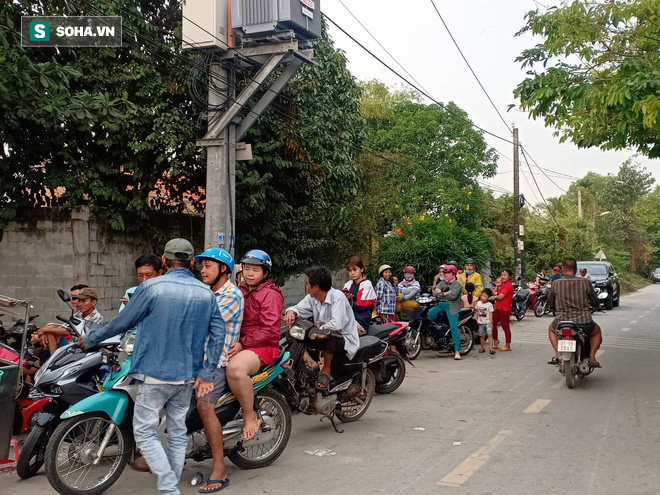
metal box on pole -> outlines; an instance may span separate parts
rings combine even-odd
[[[314,39],[321,36],[321,13],[319,0],[231,0],[231,20],[233,29],[242,31],[246,36],[262,36],[276,34],[282,32],[293,31],[299,40]]]
[[[210,48],[222,51],[226,51],[228,47],[228,28],[227,24],[228,16],[228,0],[182,0],[182,48],[188,50],[204,48]]]

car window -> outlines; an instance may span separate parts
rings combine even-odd
[[[608,268],[605,264],[599,263],[578,263],[578,268],[586,268],[588,273],[592,275],[603,276],[608,276]]]

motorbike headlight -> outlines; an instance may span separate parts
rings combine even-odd
[[[34,384],[36,388],[39,384],[40,379],[43,375],[45,371],[46,367],[47,366],[42,365],[39,369],[34,376]]]
[[[289,329],[288,333],[291,337],[298,340],[304,340],[305,336],[305,330],[301,325],[295,324]]]

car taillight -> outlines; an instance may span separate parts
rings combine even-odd
[[[562,329],[561,332],[562,335],[568,337],[574,335],[574,330],[570,329]]]

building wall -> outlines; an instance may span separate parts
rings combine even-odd
[[[298,275],[289,279],[285,284],[280,287],[283,293],[285,301],[285,309],[294,305],[306,296],[305,279],[305,275]],[[340,290],[349,279],[349,277],[346,269],[342,269],[333,275],[333,287]]]

